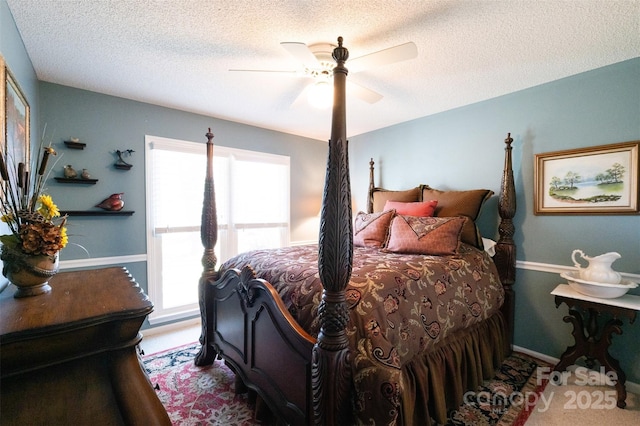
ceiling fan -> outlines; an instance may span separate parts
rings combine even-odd
[[[305,87],[299,98],[307,95],[311,104],[319,107],[328,106],[331,102],[332,91],[330,84],[335,64],[331,54],[336,45],[329,43],[320,43],[309,45],[299,42],[283,42],[279,43],[284,49],[301,63],[302,67],[297,70],[264,70],[242,69],[230,69],[230,71],[243,72],[288,73],[295,75],[312,78],[313,82]],[[412,41],[403,44],[382,50],[347,61],[346,66],[351,74],[410,59],[417,57],[417,47]],[[379,93],[348,80],[348,90],[355,96],[371,104],[379,101],[383,96]],[[314,105],[314,99],[318,103],[324,103],[325,105]]]

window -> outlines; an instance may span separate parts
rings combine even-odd
[[[206,162],[206,144],[146,136],[147,243],[149,295],[155,307],[150,319],[151,324],[170,321],[198,313],[198,281],[202,272],[201,260],[204,250],[200,238],[200,229]],[[289,244],[289,157],[216,146],[214,150],[214,175],[218,224],[218,239],[215,250],[219,265],[234,254],[254,249],[282,247]]]

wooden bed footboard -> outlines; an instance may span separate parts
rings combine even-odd
[[[202,215],[201,238],[205,250],[202,258],[203,270],[199,285],[199,298],[202,330],[200,338],[201,348],[195,359],[195,364],[199,366],[211,365],[217,356],[223,358],[240,377],[245,385],[255,391],[271,409],[274,415],[288,424],[308,424],[313,417],[313,408],[311,390],[311,355],[315,340],[298,325],[286,308],[274,288],[264,280],[257,279],[249,266],[241,271],[230,269],[220,276],[216,268],[217,261],[214,250],[217,239],[217,220],[213,174],[213,135],[210,128],[207,134],[207,168]]]
[[[302,329],[288,312],[274,288],[264,280],[256,279],[252,269],[246,266],[242,271],[228,270],[216,281],[207,283],[206,298],[211,314],[211,326],[206,332],[205,339],[243,381],[246,386],[256,391],[272,410],[274,415],[288,424],[307,424],[312,415],[312,401],[309,385],[311,378],[311,353],[315,340]]]

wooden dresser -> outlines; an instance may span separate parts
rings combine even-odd
[[[0,294],[0,421],[3,426],[44,424],[53,425],[171,425],[169,419],[142,367],[136,345],[141,341],[140,326],[154,307],[126,269],[118,267],[59,273],[50,280],[51,293],[16,300],[13,296],[16,287],[10,286]]]

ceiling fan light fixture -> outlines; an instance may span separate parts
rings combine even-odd
[[[314,107],[320,109],[325,109],[331,106],[333,99],[332,87],[327,80],[318,81],[311,86],[309,88],[307,96],[309,104]]]
[[[312,82],[308,84],[296,99],[303,102],[305,95],[310,105],[319,109],[325,109],[331,106],[333,102],[332,80],[335,63],[332,56],[336,45],[329,43],[318,43],[309,45],[299,42],[280,42],[282,47],[302,64],[302,70],[251,70],[233,69],[229,71],[248,71],[268,73],[287,73],[310,78]],[[358,72],[414,58],[419,54],[415,43],[408,42],[403,44],[365,55],[351,60],[347,66],[350,72]],[[382,99],[383,95],[359,85],[349,82],[350,91],[356,97],[371,104],[378,102]]]

